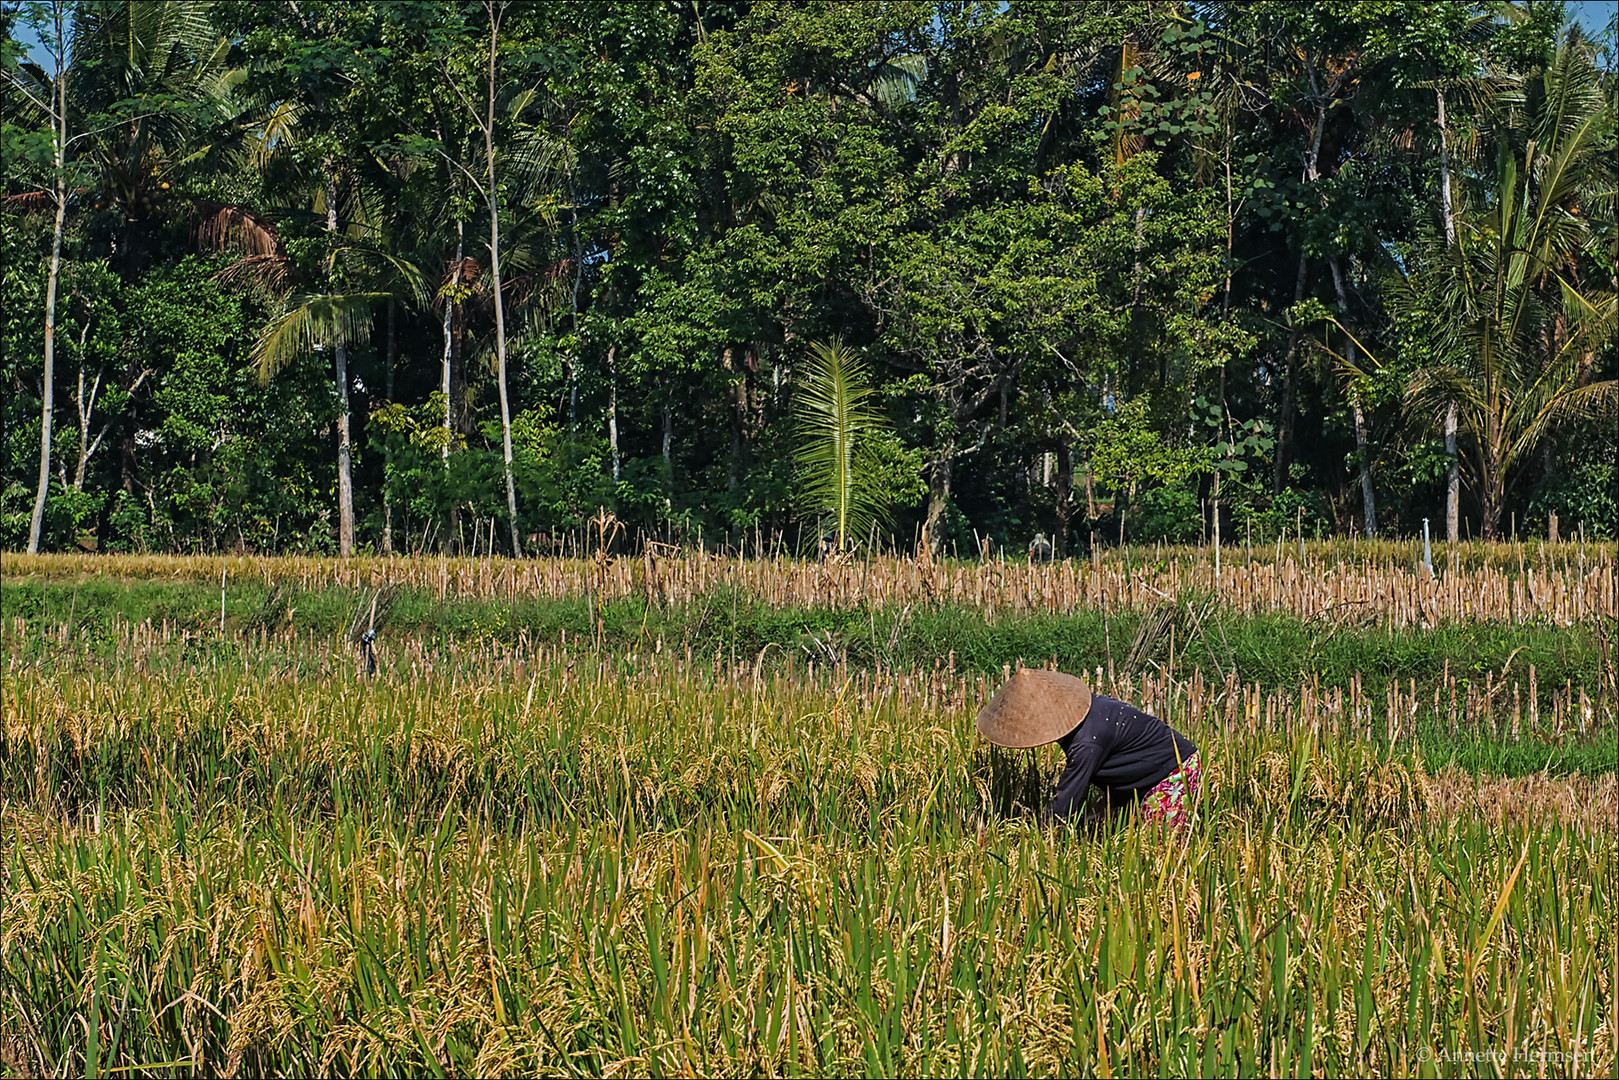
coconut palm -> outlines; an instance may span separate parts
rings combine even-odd
[[[333,355],[335,385],[339,401],[338,448],[340,556],[352,555],[354,544],[347,359],[348,348],[368,341],[376,314],[385,306],[403,301],[408,307],[425,307],[427,299],[421,273],[411,262],[377,247],[353,243],[333,250],[331,264],[344,267],[344,279],[366,281],[374,290],[295,294],[288,297],[282,313],[266,327],[252,349],[251,360],[262,382],[267,381],[301,356],[331,348]]]
[[[812,343],[809,362],[799,373],[794,397],[799,441],[795,451],[804,486],[803,493],[811,508],[832,515],[836,550],[844,551],[867,529],[883,520],[885,508],[877,498],[873,480],[874,464],[869,437],[886,426],[886,418],[872,405],[875,395],[866,366],[857,353],[836,339],[827,344]]]
[[[1407,410],[1436,420],[1454,403],[1460,433],[1471,445],[1463,458],[1467,478],[1480,503],[1483,536],[1495,537],[1505,502],[1520,467],[1547,436],[1569,423],[1619,406],[1619,382],[1590,380],[1593,361],[1615,330],[1615,290],[1599,273],[1582,272],[1582,255],[1613,246],[1614,176],[1608,145],[1616,119],[1586,45],[1576,39],[1561,43],[1539,76],[1501,95],[1495,185],[1486,203],[1458,214],[1454,242],[1430,253],[1424,265],[1390,290],[1395,317],[1425,339],[1431,360],[1414,373],[1407,387]]]
[[[220,165],[227,154],[238,148],[260,111],[259,104],[235,92],[245,73],[229,64],[230,41],[210,23],[211,0],[181,5],[151,0],[127,0],[123,3],[81,5],[75,12],[72,39],[75,79],[72,108],[83,112],[86,146],[81,155],[94,168],[97,204],[118,211],[123,223],[118,243],[121,272],[127,278],[138,272],[148,246],[144,238],[148,221],[169,204],[191,204],[185,179],[201,168]]]

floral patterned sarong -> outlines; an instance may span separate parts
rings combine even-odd
[[[1160,822],[1182,828],[1189,826],[1191,806],[1199,784],[1201,770],[1198,755],[1194,753],[1181,766],[1143,796],[1139,809],[1139,817],[1142,822]]]

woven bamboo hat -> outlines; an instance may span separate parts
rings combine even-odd
[[[1060,672],[1024,668],[1017,671],[978,713],[976,724],[979,734],[992,743],[1009,748],[1029,748],[1052,742],[1073,730],[1085,719],[1091,703],[1092,691],[1081,679]]]

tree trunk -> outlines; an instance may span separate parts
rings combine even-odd
[[[41,416],[41,442],[38,484],[30,525],[28,554],[38,554],[50,476],[54,398],[54,350],[56,326],[56,306],[65,220],[66,193],[65,189],[66,95],[64,65],[59,58],[56,74],[57,108],[55,140],[55,195],[56,207],[46,299]],[[62,27],[58,13],[57,34],[59,48],[66,48],[61,42]]]
[[[394,395],[396,351],[396,303],[391,297],[387,305],[385,392],[387,399],[392,402]],[[381,545],[383,554],[392,554],[391,499],[392,469],[392,448],[390,442],[384,441],[385,450],[383,496],[384,519]]]
[[[1142,286],[1143,268],[1140,257],[1144,244],[1144,231],[1146,211],[1145,204],[1136,208],[1134,219],[1133,250],[1135,259],[1132,272],[1132,307],[1139,304]],[[1162,377],[1159,384],[1162,385]]]
[[[733,491],[738,487],[740,476],[740,465],[743,452],[743,440],[741,422],[740,383],[732,379],[727,389],[728,403],[732,433],[732,442],[727,474],[727,491]],[[727,372],[732,372],[736,369],[733,360],[733,348],[728,345],[721,351],[721,368]]]
[[[1459,462],[1456,454],[1457,416],[1457,404],[1453,401],[1447,404],[1444,422],[1445,447],[1449,462],[1446,493],[1446,523],[1447,543],[1454,545],[1459,539]],[[1445,100],[1442,89],[1435,87],[1436,109],[1440,138],[1441,202],[1447,246],[1452,247],[1456,244],[1455,220],[1448,152],[1448,133]]]
[[[1115,506],[1119,516],[1119,544],[1121,548],[1125,545],[1126,537],[1126,518],[1129,503],[1133,500],[1135,489],[1135,480],[1129,482],[1127,494],[1124,490],[1115,490]],[[1125,496],[1122,500],[1121,495]]]
[[[1447,479],[1446,514],[1447,544],[1456,544],[1459,539],[1459,460],[1457,456],[1457,406],[1452,402],[1447,405],[1444,424],[1445,449],[1450,462]]]
[[[498,384],[503,440],[503,465],[513,552],[520,559],[524,554],[518,525],[514,479],[510,411],[508,394],[506,345],[499,247],[498,192],[495,160],[493,154],[493,130],[495,119],[496,73],[500,8],[491,0],[488,6],[491,20],[491,35],[488,71],[488,108],[484,131],[488,172],[488,201],[490,216],[490,259],[496,328],[496,341]]]
[[[1230,309],[1233,276],[1234,206],[1231,160],[1234,143],[1228,115],[1225,134],[1223,160],[1225,179],[1227,219],[1226,238],[1225,277],[1222,304],[1222,315],[1228,314]]]
[[[73,484],[74,491],[82,491],[89,458],[100,442],[99,435],[93,444],[90,440],[89,430],[101,378],[99,374],[92,384],[88,401],[85,396],[84,385],[84,373],[82,365],[83,351],[81,339],[81,365],[78,374],[76,405],[79,424],[79,449]]]
[[[568,168],[569,200],[572,238],[574,247],[574,278],[571,291],[571,317],[572,355],[567,361],[566,379],[568,390],[568,406],[567,421],[570,434],[576,424],[578,388],[577,379],[577,363],[580,351],[581,341],[579,326],[579,298],[582,285],[583,263],[583,246],[579,230],[577,202],[571,163]]]
[[[1377,531],[1375,493],[1371,473],[1371,463],[1365,419],[1359,391],[1352,386],[1349,394],[1353,411],[1357,450],[1363,499],[1365,535],[1369,539],[1374,537]],[[1329,261],[1340,315],[1347,319],[1348,314],[1347,295],[1340,260],[1334,255]],[[1357,345],[1354,338],[1350,336],[1346,349],[1349,366],[1355,366],[1357,355]]]
[[[452,389],[453,323],[464,258],[464,221],[456,220],[457,242],[455,259],[450,272],[451,291],[446,294],[443,322],[443,354],[441,378],[441,387],[445,400],[444,426],[445,434],[441,456],[447,465],[450,446],[453,440],[453,426],[451,397]]]
[[[338,422],[338,469],[340,516],[339,556],[345,559],[353,554],[355,538],[352,491],[349,399],[347,377],[346,346],[338,343],[335,348],[335,367],[340,403]]]
[[[38,554],[50,476],[54,398],[54,352],[56,321],[56,306],[65,220],[65,153],[67,142],[66,88],[65,83],[66,51],[63,3],[53,7],[55,26],[55,105],[54,158],[55,210],[52,251],[46,297],[41,414],[41,443],[38,485],[30,525],[28,554]]]
[[[1481,469],[1479,497],[1481,517],[1481,532],[1484,540],[1493,540],[1497,537],[1506,494],[1505,462],[1511,441],[1502,432],[1505,408],[1501,405],[1507,393],[1497,384],[1486,398],[1494,406],[1485,415],[1485,429],[1480,440],[1482,444],[1479,456]]]
[[[1303,328],[1295,324],[1290,328],[1286,352],[1283,396],[1278,419],[1274,464],[1273,495],[1280,495],[1286,475],[1287,453],[1290,448],[1296,395],[1296,359]],[[1292,303],[1296,305],[1302,300],[1307,279],[1308,257],[1300,254]]]
[[[615,484],[619,483],[621,466],[616,409],[616,393],[617,389],[616,368],[616,345],[608,347],[607,364],[609,380],[608,425],[612,477]]]
[[[1360,477],[1363,499],[1365,536],[1369,539],[1374,538],[1377,530],[1376,508],[1364,414],[1358,392],[1351,391],[1358,460],[1360,464]]]
[[[1073,509],[1073,447],[1066,438],[1059,442],[1057,478],[1059,519],[1055,542],[1056,555],[1060,559],[1067,559],[1069,551],[1070,521]]]
[[[947,511],[951,495],[954,449],[954,444],[952,439],[942,446],[929,471],[929,489],[925,525],[927,550],[934,556],[942,555],[944,548],[944,538],[947,531]]]
[[[349,400],[346,345],[338,341],[335,345],[335,377],[340,407],[337,423],[338,433],[337,457],[339,516],[339,556],[346,559],[353,554],[355,536],[353,512],[351,461]],[[337,188],[331,163],[327,161],[326,221],[328,234],[334,237],[337,231]]]
[[[1445,101],[1442,89],[1436,86],[1435,91],[1440,142],[1439,149],[1441,176],[1441,200],[1447,246],[1454,246],[1456,238],[1448,150],[1448,138]]]
[[[672,408],[666,403],[662,411],[662,457],[666,468],[671,465],[672,422]]]
[[[1503,499],[1496,489],[1495,479],[1497,471],[1487,463],[1486,473],[1480,490],[1481,536],[1486,541],[1494,541],[1498,535]]]

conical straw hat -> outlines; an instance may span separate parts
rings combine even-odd
[[[976,723],[977,731],[990,742],[1009,748],[1029,748],[1052,742],[1076,728],[1085,719],[1093,696],[1088,685],[1076,677],[1058,672],[1024,668],[1016,672],[979,712]]]

